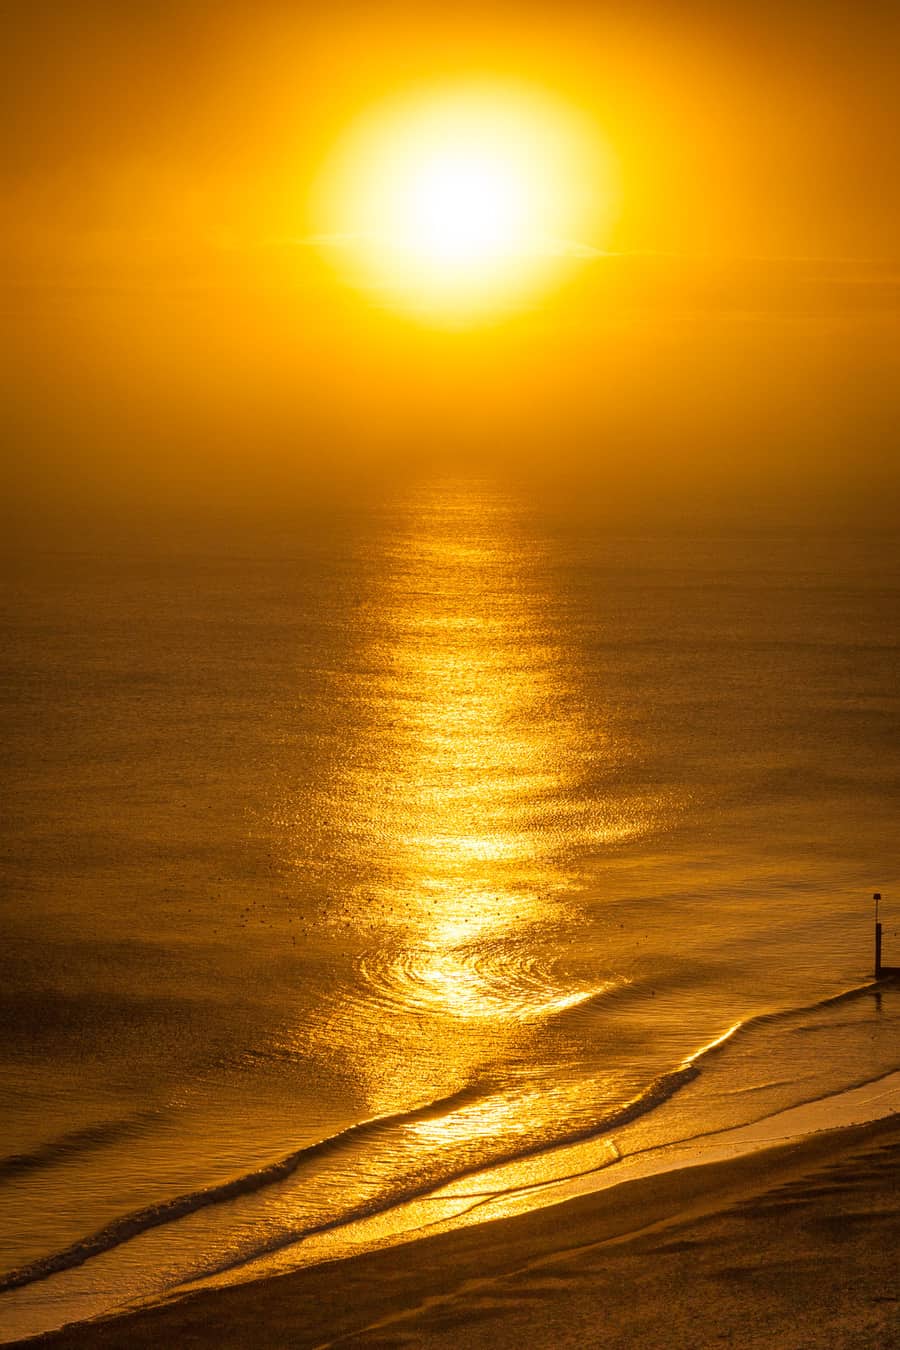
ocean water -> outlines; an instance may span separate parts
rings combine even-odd
[[[385,1241],[409,1226],[409,1201],[520,1159],[530,1185],[552,1174],[560,1146],[588,1139],[610,1158],[764,1117],[900,1068],[900,995],[872,987],[872,891],[884,892],[885,959],[900,965],[900,552],[891,536],[805,532],[620,534],[578,512],[479,480],[410,486],[375,505],[298,520],[294,529],[222,543],[41,554],[16,560],[3,600],[2,695],[9,791],[4,825],[3,1110],[0,1131],[0,1328],[6,1340],[145,1300],[217,1272],[257,1274],[266,1255],[286,1266],[333,1257],[365,1221]]]

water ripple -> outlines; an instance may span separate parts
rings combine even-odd
[[[491,941],[449,946],[431,943],[365,952],[358,960],[360,980],[383,1003],[395,1009],[470,1018],[498,1018],[524,1021],[541,1019],[597,997],[621,982],[611,979],[584,985],[564,979],[544,957],[520,943]]]

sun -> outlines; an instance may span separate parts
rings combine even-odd
[[[497,148],[482,149],[463,138],[457,143],[442,141],[425,148],[418,161],[410,164],[408,176],[396,201],[395,238],[404,240],[408,252],[438,270],[478,267],[501,260],[510,250],[519,250],[527,241],[529,223],[536,213],[528,173]]]
[[[351,280],[390,304],[425,313],[468,317],[525,301],[591,248],[613,211],[615,177],[609,152],[570,107],[546,94],[526,87],[480,82],[420,91],[390,100],[362,115],[339,142],[321,178],[316,212],[323,239],[340,244]]]

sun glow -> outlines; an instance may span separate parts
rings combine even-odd
[[[349,130],[323,176],[319,207],[325,241],[339,241],[356,283],[406,307],[427,312],[478,313],[523,300],[591,249],[612,211],[615,196],[610,159],[572,110],[531,89],[478,84],[405,97],[376,108]]]

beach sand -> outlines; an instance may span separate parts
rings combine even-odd
[[[871,1124],[818,1133],[791,1144],[729,1160],[647,1177],[518,1216],[461,1229],[245,1285],[200,1290],[160,1306],[19,1343],[64,1350],[141,1350],[145,1347],[228,1347],[265,1350],[332,1345],[514,1348],[603,1346],[615,1350],[724,1346],[789,1350],[893,1350],[900,1342],[900,1116]]]

